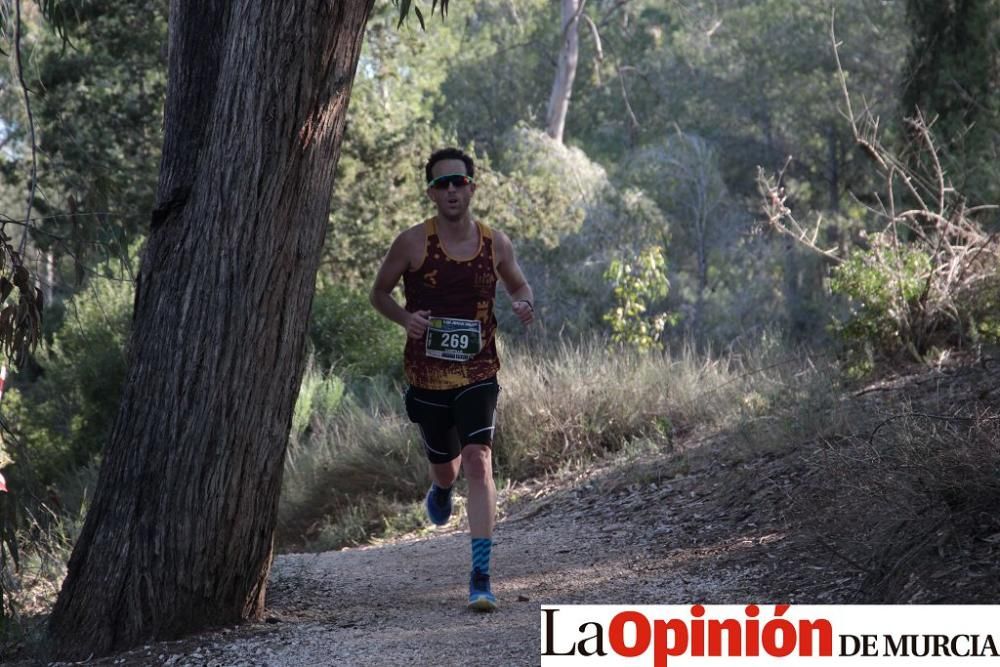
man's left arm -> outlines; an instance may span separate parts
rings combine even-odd
[[[512,243],[508,237],[501,232],[495,231],[497,260],[496,267],[499,276],[512,301],[512,311],[526,327],[534,320],[534,297],[533,292],[516,259]]]

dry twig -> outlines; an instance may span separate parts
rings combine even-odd
[[[863,259],[878,268],[892,297],[885,313],[893,319],[899,342],[919,360],[935,339],[961,344],[968,336],[967,328],[984,284],[1000,286],[1000,235],[986,233],[976,219],[979,214],[999,208],[995,205],[967,207],[965,198],[949,183],[929,122],[919,111],[906,121],[912,140],[905,152],[913,152],[909,157],[894,152],[879,142],[879,121],[867,105],[856,111],[848,89],[832,20],[830,34],[846,110],[845,114],[857,145],[870,159],[884,183],[885,200],[876,194],[877,206],[866,206],[876,224],[862,232],[867,256]],[[821,214],[812,225],[803,224],[792,214],[782,182],[787,164],[776,177],[767,177],[762,169],[758,173],[758,186],[763,199],[764,225],[838,265],[847,258],[836,248],[821,248],[817,242],[823,221]],[[912,285],[921,285],[915,297]]]

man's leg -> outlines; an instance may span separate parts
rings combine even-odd
[[[496,507],[496,491],[493,478],[492,459],[492,444],[494,435],[499,386],[494,378],[469,386],[456,396],[454,404],[455,423],[461,444],[461,459],[468,486],[467,514],[472,538],[491,539],[494,527]]]
[[[462,459],[458,456],[446,463],[429,463],[431,481],[441,489],[450,489],[457,479],[461,464]]]
[[[470,574],[469,606],[477,610],[488,611],[496,608],[496,600],[491,591],[489,573],[496,508],[496,491],[493,479],[492,456],[492,447],[499,387],[494,377],[463,389],[455,398],[453,409],[455,423],[462,444],[461,457],[468,488],[467,509],[470,531],[472,554],[472,570]]]
[[[493,476],[490,447],[476,444],[471,444],[462,448],[461,464],[465,472],[468,488],[467,511],[471,537],[492,539],[496,508],[496,492]]]
[[[491,590],[490,581],[490,566],[493,532],[496,508],[496,491],[493,479],[490,447],[477,444],[470,444],[462,448],[462,463],[468,486],[467,512],[470,528],[472,555],[472,571],[470,575],[470,586],[469,607],[481,611],[490,611],[496,608],[496,600]]]
[[[446,525],[451,517],[453,505],[452,490],[460,468],[460,445],[455,427],[451,422],[450,413],[445,410],[432,409],[424,411],[425,421],[417,422],[429,462],[429,473],[433,483],[425,496],[425,507],[431,523],[440,526]]]

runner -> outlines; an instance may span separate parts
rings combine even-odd
[[[424,503],[431,523],[445,526],[452,513],[452,489],[460,470],[464,470],[468,488],[467,510],[472,548],[469,607],[486,612],[497,607],[491,590],[489,573],[496,504],[491,457],[499,386],[496,377],[500,365],[496,349],[494,305],[498,278],[511,296],[513,312],[525,326],[533,321],[533,294],[517,262],[509,237],[472,218],[469,207],[476,188],[473,159],[458,149],[446,148],[433,153],[425,167],[427,194],[437,207],[437,215],[401,233],[392,244],[375,278],[370,300],[377,311],[406,330],[408,337],[404,352],[404,366],[409,385],[406,395],[407,417],[418,425],[430,466],[431,485]],[[406,306],[398,305],[390,294],[402,276]]]

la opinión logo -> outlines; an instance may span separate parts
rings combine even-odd
[[[912,665],[917,657],[923,665],[964,665],[969,658],[999,658],[995,619],[1000,618],[1000,606],[994,605],[730,605],[696,605],[634,606],[586,605],[542,606],[541,611],[541,663],[543,667],[588,666],[599,667],[651,665],[655,667],[679,666],[697,663],[710,667],[745,658],[757,667],[797,664],[803,659],[816,660],[827,667],[858,665]]]
[[[542,657],[571,656],[606,656],[612,653],[625,658],[635,658],[652,651],[653,665],[663,666],[668,664],[668,658],[686,655],[694,657],[719,657],[760,656],[785,657],[796,653],[800,656],[833,656],[834,634],[831,622],[825,618],[790,620],[783,617],[791,605],[774,605],[772,617],[761,618],[761,608],[754,604],[746,605],[743,618],[707,618],[704,605],[691,605],[689,618],[650,618],[646,613],[627,609],[614,614],[606,624],[593,620],[580,624],[576,635],[556,629],[560,608],[543,608]]]

